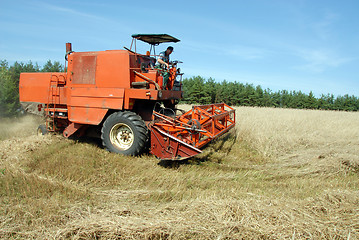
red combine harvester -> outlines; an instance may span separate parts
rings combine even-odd
[[[182,115],[177,115],[176,105],[183,96],[182,87],[182,74],[177,66],[181,61],[171,61],[169,69],[160,69],[154,68],[156,54],[155,47],[161,43],[179,42],[179,40],[166,34],[134,34],[130,49],[89,52],[73,52],[71,44],[66,44],[66,58],[68,62],[66,72],[46,73],[21,73],[19,88],[21,104],[26,111],[45,116],[45,125],[40,125],[37,131],[43,134],[50,132],[62,132],[65,138],[74,135],[80,136],[94,129],[98,129],[98,135],[102,140],[104,147],[110,151],[126,155],[139,155],[150,142],[150,152],[159,158],[165,160],[179,160],[188,158],[200,153],[202,147],[212,140],[233,128],[235,124],[235,110],[224,103],[199,106],[193,106],[191,110],[187,112],[182,111]],[[150,44],[150,50],[145,54],[139,54],[136,50],[136,43],[137,39]],[[169,80],[164,87],[162,74],[166,70],[169,74]]]

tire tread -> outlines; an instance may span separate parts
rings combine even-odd
[[[111,149],[106,142],[108,141],[105,132],[105,130],[111,127],[111,123],[117,119],[121,118],[125,118],[129,120],[135,127],[138,133],[139,133],[138,138],[138,145],[133,151],[128,154],[124,154],[127,155],[131,155],[135,156],[140,154],[144,149],[146,143],[149,137],[148,134],[148,128],[147,128],[145,123],[141,117],[135,113],[134,112],[126,111],[119,111],[121,112],[116,112],[110,115],[105,121],[101,130],[101,138],[103,146],[109,151],[113,151]]]

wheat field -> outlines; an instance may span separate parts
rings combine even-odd
[[[153,156],[126,157],[105,151],[97,141],[88,139],[68,140],[58,135],[36,136],[35,131],[41,120],[30,116],[18,119],[4,120],[0,123],[0,238],[5,239],[300,239],[359,239],[359,113],[346,112],[241,107],[236,107],[236,129],[206,147],[201,155],[184,162],[161,162]]]

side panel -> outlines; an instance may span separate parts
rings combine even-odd
[[[83,123],[97,125],[101,122],[103,118],[109,109],[122,109],[123,107],[124,89],[108,88],[87,88],[73,87],[71,89],[69,101],[69,110],[68,115],[71,122],[79,123]]]
[[[69,64],[68,68],[70,81],[67,82],[68,90],[67,96],[68,98],[68,117],[71,122],[96,125],[101,122],[109,109],[123,109],[124,91],[124,87],[130,86],[129,73],[129,55],[128,51],[120,50],[115,50],[111,51],[87,52],[75,52],[69,55]]]
[[[95,84],[96,67],[97,53],[84,53],[86,54],[80,54],[74,56],[78,56],[73,58],[73,72],[72,83],[75,84]]]
[[[97,125],[102,121],[108,110],[106,109],[97,108],[81,107],[70,106],[68,109],[69,120],[72,122],[76,123],[87,124]]]
[[[111,50],[109,51],[105,51],[99,52],[97,57],[96,80],[96,86],[103,88],[130,88],[130,71],[129,58],[130,56],[128,51],[120,50]]]
[[[66,81],[66,73],[21,73],[20,75],[19,90],[19,94],[20,102],[36,102],[44,104],[48,102],[48,95],[51,77],[56,78],[57,76],[60,80],[62,82]],[[66,87],[58,87],[58,96],[55,101],[59,104],[67,104],[66,91]]]
[[[71,98],[70,103],[71,106],[84,107],[94,108],[117,109],[122,109],[123,105],[124,89],[108,88],[72,88],[70,94]]]
[[[107,50],[109,51],[87,52],[74,52],[68,56],[69,61],[68,65],[69,79],[68,84],[67,82],[68,87],[86,87],[109,88],[130,88],[130,52],[123,50]]]

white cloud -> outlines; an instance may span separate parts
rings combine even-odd
[[[94,20],[104,21],[108,19],[95,15],[84,12],[83,12],[69,8],[62,7],[46,3],[41,3],[41,6],[54,11],[61,12],[75,16],[79,16]]]
[[[323,49],[300,49],[302,50],[297,50],[296,55],[306,62],[305,64],[294,67],[295,69],[299,69],[317,73],[319,73],[323,72],[329,68],[335,68],[340,66],[351,61],[355,60],[354,58],[344,57],[343,57],[336,53],[332,51]]]

